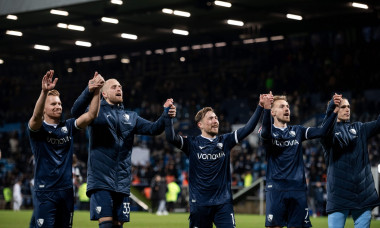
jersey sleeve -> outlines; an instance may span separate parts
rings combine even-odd
[[[367,137],[369,138],[380,132],[380,114],[377,119],[377,120],[369,122],[367,122],[363,124],[363,127],[366,132]]]
[[[244,127],[243,127],[239,129],[234,133],[235,137],[235,142],[238,143],[246,137],[251,133],[253,132],[261,116],[263,109],[264,108],[258,105],[254,113]]]
[[[169,118],[165,118],[165,132],[166,138],[168,142],[184,152],[188,157],[189,153],[189,138],[185,137],[186,136],[181,136],[175,133],[173,125],[173,119]]]
[[[76,100],[73,105],[72,110],[71,108],[71,113],[75,118],[79,118],[83,113],[85,113],[87,108],[91,101],[92,97],[92,93],[90,93],[88,87],[86,87],[86,88]]]
[[[271,138],[271,129],[272,125],[271,120],[271,110],[269,109],[265,109],[264,112],[263,117],[261,130],[260,128],[259,132],[260,138],[263,140],[270,140]]]
[[[169,118],[167,113],[168,113],[169,108],[165,108],[164,112],[163,113],[159,118],[159,119],[154,122],[149,121],[139,116],[137,116],[136,125],[136,130],[137,134],[152,135],[158,135],[162,133],[164,131],[165,127],[165,118]]]
[[[336,120],[337,115],[336,113],[332,113],[331,115],[326,118],[324,123],[322,123],[322,125],[318,127],[310,127],[306,129],[305,138],[305,140],[320,138],[326,135],[335,122]]]

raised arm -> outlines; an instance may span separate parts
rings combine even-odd
[[[339,110],[339,105],[342,99],[342,95],[335,94],[329,104],[327,110],[325,119],[323,121],[322,125],[319,127],[312,127],[308,129],[306,137],[308,139],[320,138],[327,135],[328,132],[332,130],[336,120],[337,114]],[[334,109],[332,113],[328,113],[333,109]]]
[[[136,125],[137,134],[153,135],[157,135],[162,133],[164,131],[165,127],[165,118],[170,118],[168,117],[174,118],[176,114],[176,108],[173,104],[173,99],[169,98],[171,99],[167,99],[164,105],[164,111],[157,121],[153,122],[152,122],[140,117],[137,118]]]
[[[239,142],[246,137],[251,133],[252,133],[256,126],[261,116],[264,106],[270,106],[270,98],[269,94],[264,94],[266,95],[260,95],[260,99],[259,104],[256,109],[254,113],[249,120],[245,126],[237,130],[237,138]]]
[[[82,114],[76,121],[77,126],[82,129],[87,127],[98,115],[100,107],[100,88],[96,88],[90,104],[89,109],[86,113]]]
[[[262,126],[260,134],[263,139],[270,139],[271,137],[271,125],[272,127],[271,119],[271,103],[273,103],[273,96],[271,92],[270,91],[269,98],[270,102],[269,103],[267,99],[263,104],[264,106],[264,112],[262,122]]]
[[[95,72],[94,77],[90,80],[89,81],[88,85],[82,93],[77,99],[74,103],[72,109],[71,108],[71,113],[75,118],[79,118],[85,112],[93,97],[93,93],[97,88],[101,88],[104,84],[104,78],[97,72]]]
[[[52,79],[54,74],[54,70],[49,70],[44,76],[42,80],[42,89],[39,97],[37,101],[34,109],[33,114],[29,121],[29,126],[31,130],[35,130],[35,131],[39,130],[42,125],[43,119],[43,115],[45,103],[48,91],[54,89],[56,84],[59,78],[55,78],[54,81]]]

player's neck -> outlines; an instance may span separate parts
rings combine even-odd
[[[44,115],[44,121],[49,124],[59,124],[60,120],[60,118],[52,118],[46,115]]]
[[[287,127],[287,123],[282,121],[280,121],[276,119],[274,119],[274,124],[273,125],[278,128],[286,128]]]
[[[202,132],[201,136],[209,139],[213,139],[217,136],[215,135],[211,135],[206,132]]]

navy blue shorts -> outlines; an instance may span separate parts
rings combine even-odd
[[[34,207],[35,227],[54,227],[71,228],[72,226],[74,206],[74,193],[72,188],[64,190],[56,191],[35,191],[34,203]]]
[[[282,191],[272,190],[266,192],[266,219],[265,226],[267,227],[274,226],[301,227],[310,227],[312,226],[309,219],[309,210],[307,204],[307,195],[306,191]]]
[[[130,200],[128,195],[105,190],[99,190],[92,193],[90,197],[90,216],[91,220],[99,220],[99,218],[108,217],[112,217],[113,221],[128,222],[130,221]]]
[[[236,226],[233,208],[233,206],[230,202],[226,204],[209,206],[204,206],[190,205],[190,218],[189,216],[190,224],[189,228],[212,228],[214,223],[217,228],[235,228]]]

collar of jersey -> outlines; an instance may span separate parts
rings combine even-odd
[[[287,127],[281,128],[279,127],[275,127],[277,126],[273,125],[274,128],[284,131]]]
[[[102,106],[106,105],[114,109],[124,109],[124,107],[122,103],[113,105],[108,103],[104,98],[102,98],[101,103]]]
[[[57,128],[58,124],[50,124],[45,121],[45,120],[43,122],[47,125],[52,127]]]
[[[216,137],[216,136],[213,138],[208,138],[201,135],[200,134],[201,137],[208,140],[212,142]]]

